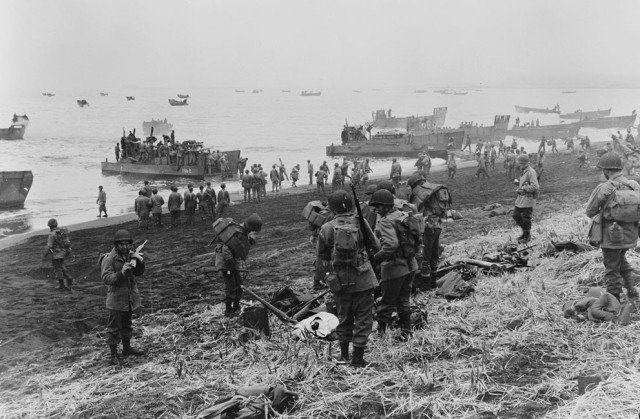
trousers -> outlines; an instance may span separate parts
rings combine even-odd
[[[514,207],[513,215],[512,216],[516,223],[521,227],[523,231],[530,231],[532,223],[532,216],[533,208],[531,207],[526,208]]]
[[[130,311],[109,310],[109,316],[107,326],[107,345],[117,345],[123,339],[131,339],[132,335],[132,315]]]
[[[626,288],[629,297],[636,297],[638,294],[635,288],[635,283],[638,278],[638,274],[629,263],[626,258],[626,253],[628,249],[614,249],[602,248],[604,268],[605,267],[604,279],[607,291],[615,296],[619,299],[622,292],[622,287]]]
[[[339,342],[352,342],[354,347],[365,347],[367,343],[368,338],[372,331],[373,323],[373,306],[374,302],[373,295],[373,290],[368,290],[364,291],[351,293],[334,293],[334,297],[336,302],[337,314],[339,321],[336,332]]]

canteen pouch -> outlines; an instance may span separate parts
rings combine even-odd
[[[325,281],[330,290],[334,293],[338,293],[342,290],[342,286],[340,282],[340,281],[335,273],[330,273],[325,277]]]
[[[620,242],[624,240],[624,232],[623,228],[619,226],[615,221],[608,229],[609,238],[612,243],[615,243]]]

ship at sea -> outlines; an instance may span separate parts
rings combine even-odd
[[[592,119],[580,121],[581,127],[600,129],[613,129],[611,128],[625,129],[631,127],[635,124],[636,116],[635,110],[631,115],[621,116],[608,117],[604,117],[596,119]]]
[[[164,118],[164,120],[158,119],[153,119],[150,121],[143,121],[143,132],[145,137],[151,136],[152,129],[154,135],[160,136],[164,134],[168,134],[172,131],[173,127],[172,123],[167,122],[167,118]]]
[[[182,100],[182,101],[174,99],[168,99],[170,105],[173,106],[187,106],[188,104],[187,99]]]
[[[507,133],[510,116],[508,115],[496,115],[494,118],[494,126],[486,126],[475,124],[471,122],[461,124],[459,128],[465,130],[465,137],[469,136],[474,141],[482,140],[485,141],[497,141],[504,140]]]
[[[541,108],[527,107],[516,105],[515,104],[515,109],[517,113],[533,113],[550,114],[555,113],[560,114],[560,109],[559,105],[557,105],[552,108]]]
[[[23,139],[25,134],[26,128],[29,122],[29,118],[25,115],[20,115],[14,114],[11,121],[11,125],[7,128],[0,128],[0,140],[14,140]]]
[[[524,126],[514,126],[508,130],[506,134],[515,137],[524,139],[539,140],[543,137],[550,138],[552,137],[557,138],[565,138],[577,136],[581,127],[582,122],[575,122],[573,123],[549,125],[532,126],[528,125]]]
[[[322,92],[320,91],[305,91],[307,90],[300,92],[300,96],[320,96]]]
[[[33,175],[31,171],[2,171],[0,174],[0,209],[15,209],[24,207],[24,203],[31,188],[33,181]]]
[[[375,129],[400,129],[408,132],[412,130],[426,130],[438,128],[442,128],[445,122],[447,113],[447,107],[438,107],[433,110],[433,115],[401,117],[392,116],[392,109],[386,110],[383,109],[372,112],[373,120],[370,125]]]

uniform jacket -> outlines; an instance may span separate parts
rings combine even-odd
[[[274,168],[270,171],[270,175],[269,176],[272,183],[276,183],[280,182],[280,176],[278,170],[279,169]]]
[[[110,253],[106,254],[101,263],[101,273],[102,279],[107,288],[106,307],[111,310],[124,311],[135,310],[141,306],[140,297],[137,281],[135,277],[143,274],[145,270],[144,262],[136,261],[136,265],[126,277],[121,271],[123,266],[126,261],[124,257],[118,254],[114,248]]]
[[[400,163],[396,162],[395,161],[392,165],[390,174],[390,178],[396,177],[400,177],[401,175],[402,169]]]
[[[103,191],[99,191],[97,199],[97,203],[100,204],[105,204],[106,202],[106,193],[103,189]]]
[[[58,237],[60,233],[60,228],[56,228],[50,232],[47,241],[47,252],[51,253],[53,259],[64,259],[67,254],[67,248],[64,247],[62,242]]]
[[[152,203],[152,213],[162,213],[162,206],[165,203],[163,197],[157,194],[153,195],[152,195],[151,199]]]
[[[533,208],[535,205],[539,190],[539,186],[535,170],[529,166],[526,166],[521,172],[518,188],[518,196],[515,202],[515,207],[522,208]]]
[[[352,293],[364,291],[375,288],[378,284],[375,274],[366,254],[362,237],[362,233],[359,234],[359,258],[360,262],[357,269],[338,266],[336,268],[335,273],[342,284],[342,289],[339,293]],[[358,222],[356,216],[352,213],[335,214],[334,219],[326,223],[321,227],[318,238],[317,251],[317,257],[327,266],[332,265],[332,259],[334,243],[334,226],[340,224]],[[352,283],[352,285],[344,285],[348,283]],[[367,228],[371,228],[366,224]]]
[[[586,210],[586,215],[592,219],[592,223],[589,232],[590,240],[596,242],[600,242],[600,247],[611,249],[624,249],[636,247],[638,236],[638,223],[630,223],[616,222],[623,230],[624,236],[623,240],[612,244],[608,232],[613,223],[607,202],[615,189],[623,189],[627,187],[622,184],[626,184],[636,191],[640,191],[640,186],[636,181],[626,179],[620,172],[611,176],[608,181],[600,184],[594,189],[587,203]]]
[[[252,188],[260,188],[263,183],[262,178],[259,172],[255,172],[254,174],[253,172],[252,179],[253,183],[252,184]]]
[[[415,258],[407,259],[397,255],[400,244],[395,225],[398,219],[404,216],[404,213],[395,209],[383,216],[378,218],[375,229],[375,233],[379,240],[381,246],[380,250],[375,256],[376,261],[381,260],[381,281],[386,281],[402,277],[417,269],[417,264]]]
[[[177,192],[172,192],[169,197],[168,200],[168,209],[170,212],[173,211],[179,211],[183,200],[182,196]]]
[[[221,204],[228,205],[230,201],[229,192],[224,189],[220,189],[218,193],[218,197],[217,199],[219,204]]]
[[[317,171],[315,175],[316,177],[316,182],[319,183],[324,183],[324,181],[327,177],[327,174],[321,169]]]
[[[190,209],[192,209],[196,207],[196,203],[195,194],[188,190],[184,192],[184,198],[185,210]]]
[[[138,216],[149,216],[150,210],[153,205],[153,201],[145,195],[139,195],[135,200],[134,205],[135,211]]]
[[[242,177],[242,187],[248,189],[250,189],[252,185],[253,180],[253,176],[250,174],[244,174]]]
[[[309,174],[313,174],[314,170],[313,164],[312,163],[308,163],[307,168],[308,166],[308,172]]]
[[[227,270],[232,271],[240,269],[240,258],[236,257],[228,246],[223,244],[217,244],[215,252],[215,268],[219,271]],[[246,246],[250,247],[256,242],[248,231],[243,228],[243,232],[238,235],[239,240]]]

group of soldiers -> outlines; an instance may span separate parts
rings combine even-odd
[[[369,174],[373,172],[370,166],[369,158],[362,161],[354,160],[352,168],[350,163],[347,159],[343,159],[343,163],[334,162],[333,173],[331,180],[332,191],[344,189],[346,180],[350,179],[352,184],[358,188],[367,184],[369,178]],[[307,159],[307,166],[309,178],[309,185],[313,185],[313,178],[315,177],[315,181],[318,193],[325,194],[325,186],[329,184],[329,177],[331,174],[331,170],[326,160],[321,164],[316,172],[314,169],[314,165]],[[351,167],[351,173],[348,172]]]

